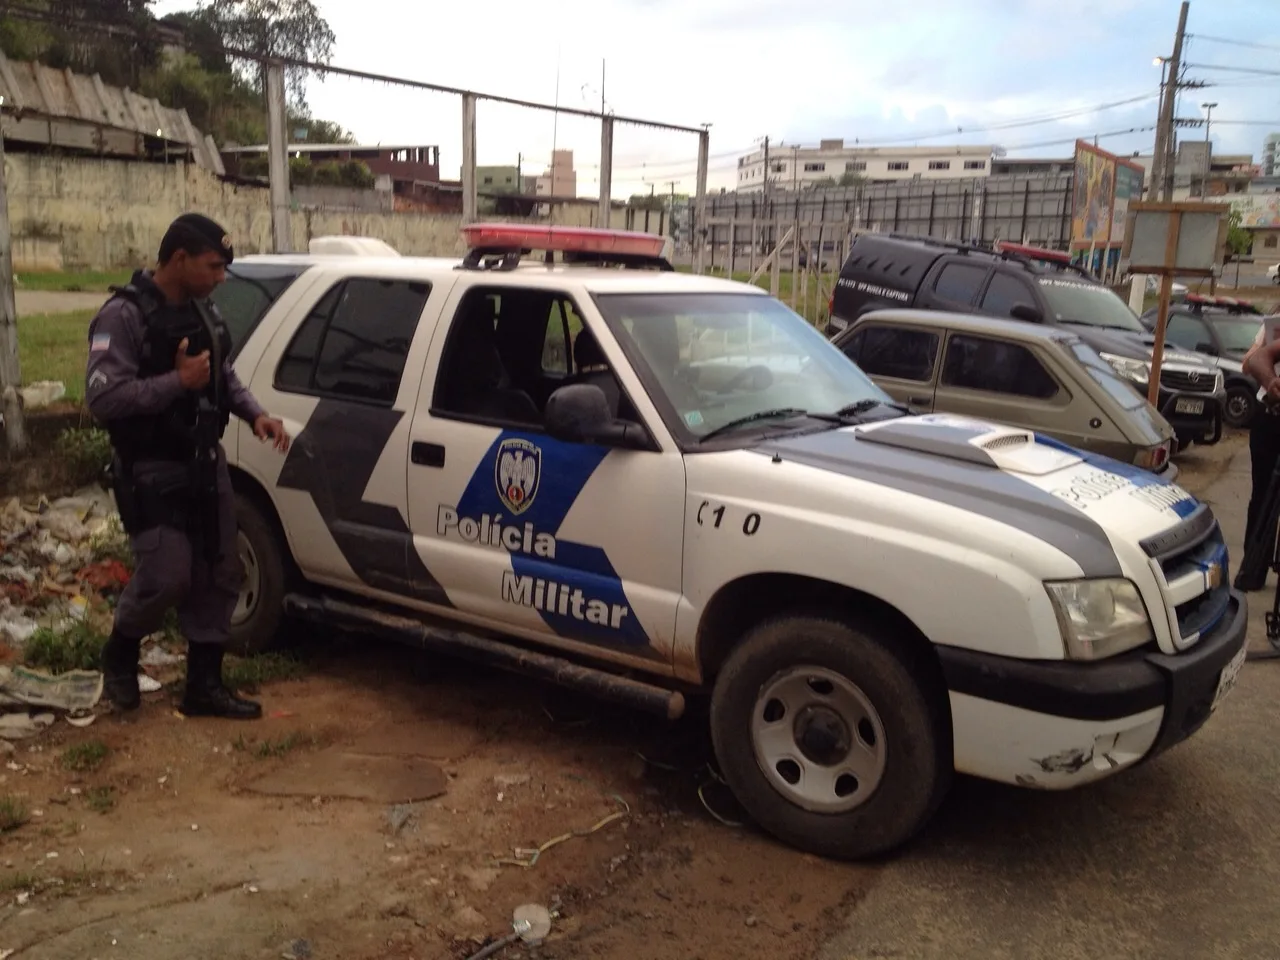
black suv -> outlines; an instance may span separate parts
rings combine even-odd
[[[1069,327],[1144,395],[1147,389],[1154,338],[1124,301],[1059,252],[1006,244],[991,248],[949,243],[922,237],[867,233],[856,237],[833,292],[827,335],[840,344],[839,334],[865,313],[890,306],[980,314]],[[1220,439],[1226,395],[1221,374],[1203,358],[1165,346],[1157,409],[1174,428],[1180,448],[1192,442],[1211,445]]]
[[[1225,382],[1226,398],[1224,412],[1224,420],[1233,427],[1248,428],[1258,408],[1257,394],[1259,386],[1256,380],[1242,369],[1243,358],[1256,338],[1264,313],[1251,303],[1233,298],[1188,294],[1172,305],[1167,319],[1166,343],[1199,355],[1203,362],[1221,370]],[[1152,307],[1141,316],[1141,322],[1150,331],[1154,331],[1158,318],[1158,308]]]

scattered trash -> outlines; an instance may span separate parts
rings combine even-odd
[[[46,672],[21,666],[0,666],[0,709],[19,707],[43,708],[79,714],[92,709],[101,699],[103,688],[103,677],[100,672],[80,670],[66,672],[55,676]]]
[[[549,909],[539,904],[524,904],[517,907],[513,913],[512,933],[491,943],[478,952],[471,955],[467,960],[480,960],[493,956],[506,947],[518,940],[530,945],[536,945],[542,942],[550,932],[553,918],[558,911]]]
[[[32,715],[27,713],[7,713],[0,715],[0,738],[7,740],[16,740],[29,738],[38,734],[43,730],[54,723],[55,718],[52,713],[41,713]]]
[[[105,560],[81,568],[76,575],[77,580],[99,592],[112,592],[123,589],[128,583],[131,577],[128,568],[118,560]]]
[[[392,835],[397,835],[407,825],[413,822],[416,816],[416,810],[414,804],[395,804],[388,809],[386,816]]]
[[[37,381],[18,389],[25,409],[36,409],[50,406],[66,396],[66,390],[65,383],[61,381]]]
[[[500,774],[493,777],[495,785],[503,789],[507,789],[516,786],[524,785],[529,783],[531,779],[530,774]]]
[[[10,614],[0,619],[0,633],[20,649],[38,628],[36,621],[20,614]]]
[[[302,939],[297,939],[292,941],[286,951],[281,954],[283,960],[309,960],[312,956],[312,949],[309,941]]]
[[[150,693],[158,691],[162,689],[163,685],[158,681],[144,673],[139,673],[138,678],[138,683],[140,692],[145,693]]]
[[[551,848],[570,839],[585,837],[597,832],[606,826],[629,815],[630,809],[626,801],[616,795],[610,795],[623,809],[604,818],[585,831],[570,831],[548,841],[536,849],[514,848],[516,858],[503,858],[496,860],[499,864],[532,868],[537,862],[540,856]]]
[[[740,828],[745,825],[741,822],[730,820],[716,811],[706,798],[706,788],[717,784],[728,788],[723,778],[709,763],[707,767],[710,778],[698,787],[697,795],[704,809],[715,819],[723,825],[733,828]]]
[[[96,714],[90,713],[84,715],[78,716],[69,715],[65,718],[68,723],[79,728],[85,728],[92,724],[97,718]]]
[[[185,661],[185,656],[171,653],[158,645],[152,645],[144,651],[139,661],[140,665],[145,666],[159,668],[177,665]]]

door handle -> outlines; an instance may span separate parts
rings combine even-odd
[[[445,467],[445,446],[437,444],[415,441],[411,446],[411,460],[413,464],[423,466],[441,468]]]

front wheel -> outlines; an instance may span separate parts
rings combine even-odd
[[[1229,386],[1223,412],[1223,417],[1227,424],[1235,428],[1248,428],[1255,414],[1256,400],[1256,391],[1243,384],[1236,384]]]
[[[793,615],[767,621],[751,631],[730,657],[716,680],[711,707],[712,738],[722,773],[740,803],[762,828],[792,846],[827,858],[861,859],[885,852],[911,839],[935,812],[951,783],[952,765],[945,693],[922,657],[914,657],[879,631],[816,616]]]

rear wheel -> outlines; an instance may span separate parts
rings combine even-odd
[[[257,653],[275,646],[284,617],[283,603],[287,590],[293,583],[293,569],[277,526],[253,499],[243,494],[236,494],[236,512],[239,529],[237,545],[245,571],[245,580],[232,618],[230,644],[232,652],[243,654]]]
[[[792,846],[818,855],[840,859],[860,859],[888,851],[913,837],[934,813],[951,783],[952,765],[944,693],[921,656],[910,656],[883,628],[856,626],[818,616],[792,615],[768,621],[753,629],[729,658],[716,681],[711,708],[712,736],[722,773],[741,804],[762,828]]]

